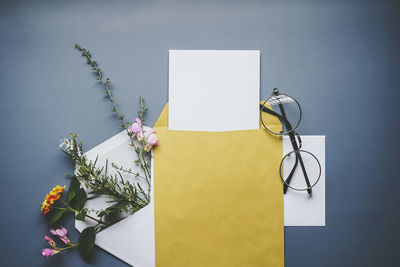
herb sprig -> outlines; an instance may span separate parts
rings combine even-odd
[[[142,171],[136,172],[113,163],[111,165],[115,171],[113,175],[109,170],[108,158],[103,167],[97,166],[98,157],[93,161],[89,160],[83,152],[82,142],[78,142],[76,134],[71,133],[71,139],[63,138],[60,145],[62,151],[69,156],[76,167],[69,186],[67,196],[61,199],[65,187],[56,186],[45,198],[41,208],[43,216],[49,213],[49,224],[54,225],[68,212],[75,214],[74,219],[84,221],[88,218],[98,224],[86,228],[81,232],[77,243],[71,243],[67,235],[67,230],[62,227],[58,229],[49,229],[52,234],[57,236],[66,245],[60,248],[50,237],[44,236],[45,241],[52,247],[42,249],[42,256],[49,257],[71,248],[77,247],[83,259],[88,260],[95,242],[96,234],[101,231],[124,218],[128,214],[134,213],[149,204],[150,200],[151,180],[151,152],[151,148],[159,143],[154,129],[143,129],[143,117],[147,109],[143,98],[139,96],[139,105],[138,116],[133,124],[126,121],[125,116],[119,110],[110,88],[111,80],[105,77],[97,62],[92,57],[90,52],[76,43],[75,46],[86,59],[99,81],[103,84],[105,92],[112,106],[111,111],[121,123],[121,128],[125,130],[130,140],[129,144],[135,152],[137,157],[134,162],[139,165]],[[96,210],[85,207],[86,201],[102,195],[108,196],[112,205],[100,210]],[[131,182],[124,179],[122,173],[130,175],[136,179]],[[145,180],[147,190],[142,189],[141,180]],[[93,213],[97,214],[97,218],[93,217]]]

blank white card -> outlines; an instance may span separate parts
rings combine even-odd
[[[316,185],[312,189],[312,197],[309,196],[306,191],[296,191],[289,189],[284,196],[284,226],[326,226],[325,213],[325,184],[326,180],[325,171],[325,136],[301,136],[302,142],[302,149],[312,153],[319,160],[321,167],[321,174],[320,179]],[[283,156],[294,150],[288,137],[283,137]],[[293,180],[300,179],[305,179],[298,165],[299,170],[294,173]],[[291,166],[287,166],[283,165],[283,172],[285,176],[291,171]],[[311,173],[318,172],[317,166],[306,166]]]
[[[204,131],[227,131],[255,129],[259,129],[260,67],[260,51],[252,50],[169,50],[169,118],[168,129],[173,130]]]

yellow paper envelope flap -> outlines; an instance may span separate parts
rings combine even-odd
[[[155,124],[154,127],[168,127],[168,102],[167,102],[164,107]]]

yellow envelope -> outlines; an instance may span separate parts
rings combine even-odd
[[[284,266],[283,190],[278,170],[282,155],[282,140],[261,129],[224,132],[168,131],[168,103],[161,114],[155,126],[160,143],[154,150],[155,255],[157,267],[231,267],[235,266],[246,267],[270,266],[275,267]],[[276,126],[282,127],[277,119]],[[274,119],[271,115],[267,119]]]

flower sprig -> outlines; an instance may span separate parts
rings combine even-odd
[[[60,252],[61,251],[69,249],[74,247],[78,245],[78,243],[71,243],[71,242],[67,235],[68,231],[63,227],[58,228],[60,229],[50,229],[51,233],[59,238],[65,246],[61,248],[57,246],[56,242],[50,237],[46,235],[44,236],[44,240],[52,247],[50,248],[46,248],[41,251],[42,255],[43,256],[47,258],[48,258]]]
[[[96,233],[102,229],[98,226],[107,227],[108,224],[87,214],[87,209],[84,208],[87,197],[84,189],[80,187],[79,181],[75,177],[71,179],[71,181],[66,199],[63,199],[64,189],[67,187],[58,185],[51,190],[46,196],[41,208],[42,214],[49,216],[49,224],[52,225],[62,218],[65,213],[69,211],[76,215],[76,219],[84,221],[86,217],[97,222],[96,226],[86,228],[80,235],[77,243],[71,243],[67,235],[67,231],[64,227],[57,229],[51,229],[50,232],[58,237],[65,245],[65,247],[57,247],[56,242],[48,236],[43,237],[52,248],[46,248],[41,251],[42,255],[47,258],[59,253],[61,251],[78,246],[81,255],[84,259],[88,259],[96,237]]]
[[[106,195],[112,199],[113,205],[105,210],[98,212],[98,216],[103,216],[114,211],[118,208],[126,212],[133,213],[147,205],[150,200],[149,192],[145,192],[140,185],[140,183],[133,184],[123,179],[122,175],[119,171],[113,175],[108,172],[108,160],[106,161],[106,165],[103,167],[97,167],[97,160],[93,161],[88,160],[86,156],[82,154],[82,142],[77,142],[77,134],[71,134],[71,139],[67,139],[72,146],[67,145],[63,146],[63,152],[67,154],[76,165],[76,170],[73,176],[84,184],[92,196]]]
[[[106,94],[112,106],[111,112],[121,121],[121,126],[126,132],[130,139],[130,144],[135,152],[137,157],[135,163],[139,165],[143,171],[144,178],[148,186],[147,194],[143,190],[138,183],[137,185],[138,191],[143,194],[148,201],[150,200],[151,174],[151,154],[149,153],[152,147],[158,145],[158,139],[153,128],[144,132],[143,123],[143,115],[147,112],[147,107],[143,98],[144,97],[139,96],[139,105],[138,116],[133,124],[130,123],[125,120],[125,115],[120,112],[110,88],[111,82],[110,78],[105,78],[102,70],[99,66],[98,62],[92,58],[92,54],[86,49],[75,43],[75,46],[87,60],[87,64],[90,65],[97,78],[103,85]],[[140,145],[137,145],[136,140],[140,141]],[[121,205],[115,205],[118,207]]]
[[[148,152],[150,151],[152,147],[158,145],[158,139],[156,135],[155,134],[155,130],[153,129],[146,131],[143,130],[142,120],[138,117],[136,119],[135,117],[135,121],[128,129],[128,131],[136,136],[137,139],[141,142],[142,142],[142,147],[143,145],[145,151]]]
[[[50,208],[61,196],[66,186],[61,187],[58,185],[55,187],[47,194],[46,195],[42,204],[41,211],[43,215],[44,215],[50,212]]]
[[[42,256],[50,257],[60,252],[77,246],[82,257],[87,260],[94,245],[97,233],[119,221],[122,217],[117,217],[111,220],[108,219],[109,215],[116,213],[134,213],[149,204],[150,198],[151,175],[150,171],[151,149],[158,144],[158,139],[153,128],[144,130],[143,123],[143,116],[147,110],[143,97],[139,97],[139,105],[138,116],[133,124],[126,121],[125,116],[119,110],[110,88],[111,80],[104,77],[103,73],[89,51],[76,44],[75,46],[87,60],[87,62],[92,68],[99,81],[103,84],[105,92],[112,106],[111,112],[121,121],[121,126],[126,132],[130,139],[130,143],[138,158],[134,161],[142,168],[143,174],[135,173],[131,170],[115,164],[111,164],[118,174],[108,174],[108,159],[104,167],[97,167],[97,159],[93,162],[87,159],[83,152],[82,142],[77,142],[77,135],[71,133],[71,138],[65,138],[61,140],[60,147],[63,152],[68,155],[76,167],[74,173],[71,177],[71,181],[66,199],[60,198],[66,187],[56,186],[47,194],[42,204],[41,210],[44,215],[49,214],[50,218],[49,222],[51,226],[59,221],[67,211],[74,213],[75,219],[84,221],[88,218],[98,223],[94,226],[85,228],[79,235],[79,240],[72,244],[67,236],[67,230],[63,228],[49,230],[65,244],[65,247],[57,247],[56,242],[47,235],[45,239],[51,247],[42,250]],[[102,210],[96,210],[85,208],[86,200],[105,195],[111,199],[112,205]],[[133,174],[134,176],[145,180],[147,184],[147,191],[143,189],[139,182],[131,183],[123,179],[121,172]],[[97,218],[88,214],[95,213]],[[85,188],[81,187],[81,183]]]
[[[78,44],[75,44],[75,48],[77,48],[87,60],[87,64],[91,66],[93,71],[97,77],[97,79],[103,84],[105,92],[112,106],[111,112],[115,114],[116,118],[121,121],[121,128],[125,130],[130,138],[130,146],[132,146],[137,155],[137,159],[136,163],[144,170],[144,174],[149,184],[151,177],[150,170],[151,168],[149,155],[146,155],[147,150],[141,149],[136,146],[133,132],[129,130],[131,124],[125,120],[125,115],[120,112],[116,103],[115,99],[112,94],[110,87],[111,82],[110,78],[105,78],[103,73],[97,61],[93,59],[91,53],[86,49],[82,47]],[[143,97],[139,96],[139,106],[138,117],[141,122],[143,121],[143,116],[147,110],[147,106],[145,105]],[[140,126],[143,127],[143,125]]]
[[[79,182],[73,178],[70,185],[68,195],[68,199],[65,201],[61,198],[63,193],[66,186],[62,186],[62,187],[58,185],[51,190],[45,197],[41,208],[42,215],[47,215],[51,210],[54,210],[51,215],[49,223],[53,224],[59,220],[66,211],[70,211],[77,214],[83,218],[87,217],[101,224],[108,225],[105,223],[89,215],[84,212],[84,206],[87,198],[84,189],[80,187]]]

